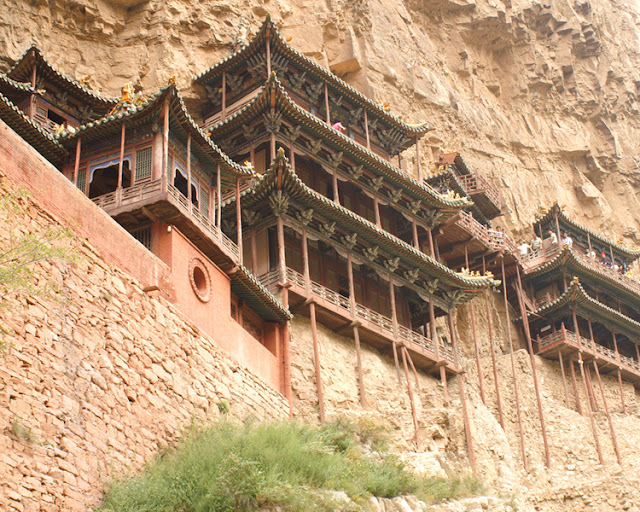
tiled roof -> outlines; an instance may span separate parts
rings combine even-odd
[[[317,192],[305,185],[292,169],[282,150],[280,150],[271,166],[254,187],[244,192],[242,202],[243,208],[255,206],[276,190],[279,181],[282,189],[286,189],[293,197],[311,208],[321,211],[329,220],[356,232],[371,243],[384,246],[389,253],[400,258],[412,269],[418,268],[431,278],[436,278],[445,285],[461,290],[468,294],[463,299],[468,299],[485,288],[497,285],[501,282],[488,277],[471,278],[456,272],[435,260],[393,235],[379,228],[374,224]],[[235,203],[235,197],[229,200],[225,206]]]
[[[76,139],[80,137],[84,140],[99,141],[107,134],[119,133],[122,122],[132,126],[151,122],[156,119],[163,107],[166,98],[170,101],[170,122],[174,128],[180,127],[184,132],[188,131],[192,133],[192,151],[200,151],[200,156],[208,158],[215,163],[220,163],[223,173],[228,176],[249,178],[254,176],[255,172],[251,168],[240,165],[231,160],[198,126],[187,111],[179,92],[175,85],[169,85],[152,97],[146,104],[137,107],[133,105],[129,108],[115,114],[109,115],[81,126],[73,132],[67,132],[60,136],[60,141],[70,149],[74,147]]]
[[[425,202],[427,206],[455,212],[470,204],[468,199],[463,197],[458,199],[449,199],[439,194],[431,187],[420,183],[409,175],[398,170],[389,163],[310,113],[298,106],[289,96],[273,73],[257,96],[242,108],[226,119],[211,128],[212,136],[219,140],[223,139],[226,135],[234,131],[242,124],[262,114],[271,110],[273,101],[280,101],[276,109],[279,114],[288,115],[296,124],[304,124],[313,133],[338,150],[346,152],[376,174],[385,176],[394,185],[402,188],[410,195]]]
[[[290,312],[272,293],[268,291],[250,271],[241,265],[236,268],[236,271],[231,274],[231,291],[244,301],[265,320],[277,322],[285,322],[291,319],[293,316]]]
[[[93,90],[74,79],[60,72],[45,58],[38,46],[32,45],[9,71],[7,74],[8,77],[17,81],[31,82],[31,69],[32,59],[39,64],[45,67],[40,69],[41,74],[44,71],[47,77],[53,80],[60,86],[69,91],[73,91],[76,95],[81,97],[84,101],[94,105],[98,104],[104,107],[108,107],[117,103],[118,99],[101,95],[99,92]]]
[[[14,104],[2,94],[0,92],[0,118],[17,133],[28,143],[48,160],[55,164],[59,164],[68,154],[64,147],[58,143],[52,135],[43,130],[27,116]]]
[[[337,89],[351,100],[373,113],[395,128],[407,135],[420,136],[432,129],[425,124],[410,124],[403,121],[394,115],[386,111],[382,106],[368,98],[333,73],[291,46],[282,36],[268,15],[264,23],[249,43],[245,46],[198,76],[194,81],[200,84],[206,84],[218,76],[224,71],[243,61],[256,52],[265,51],[265,41],[269,36],[272,47],[272,54],[277,49],[282,51],[288,58],[294,61],[323,81]]]
[[[434,183],[441,179],[445,179],[449,187],[461,197],[466,198],[469,204],[467,208],[472,212],[475,219],[484,224],[490,225],[488,219],[472,200],[465,188],[460,182],[456,174],[447,166],[442,170],[425,178],[425,180],[435,189]]]

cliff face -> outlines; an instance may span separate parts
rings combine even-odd
[[[58,69],[78,78],[91,74],[91,82],[107,94],[118,95],[121,86],[130,80],[151,94],[174,74],[189,99],[191,78],[230,54],[241,21],[254,31],[269,11],[293,46],[327,66],[363,92],[382,103],[391,102],[392,111],[409,121],[427,120],[434,128],[422,144],[423,165],[433,168],[441,151],[460,151],[471,168],[490,177],[503,194],[506,217],[496,220],[523,237],[537,207],[558,200],[574,219],[614,240],[622,236],[627,247],[640,243],[638,232],[640,173],[638,169],[640,58],[640,11],[631,0],[560,0],[545,2],[534,0],[273,0],[211,2],[204,0],[33,0],[26,5],[18,0],[0,0],[0,10],[14,14],[0,20],[0,64],[5,70],[34,40]],[[474,435],[482,470],[488,478],[511,493],[527,495],[527,501],[543,510],[639,510],[637,470],[640,466],[635,445],[640,429],[636,391],[626,385],[627,414],[617,414],[615,423],[626,467],[603,468],[597,464],[589,422],[564,405],[557,364],[539,361],[544,405],[549,420],[554,472],[543,471],[540,432],[527,355],[518,351],[516,359],[522,395],[526,441],[533,468],[527,475],[520,470],[518,432],[508,355],[499,356],[499,375],[505,402],[506,429],[496,423],[495,397],[489,392],[487,408],[480,403],[473,363],[467,364]],[[458,416],[431,437],[445,438],[464,453],[464,433]],[[486,388],[493,386],[483,318],[479,321]],[[441,406],[441,394],[432,381],[421,397],[426,410]],[[463,340],[469,340],[467,310],[461,309],[457,324]],[[609,403],[619,403],[615,380],[604,380]],[[404,159],[409,172],[413,169],[415,154],[408,151]],[[609,434],[603,415],[598,420],[602,438]],[[505,346],[504,328],[497,326],[499,345]],[[606,437],[606,460],[615,460]],[[427,414],[425,429],[438,421]],[[498,325],[499,304],[491,304]],[[473,348],[468,345],[463,352],[471,359]]]

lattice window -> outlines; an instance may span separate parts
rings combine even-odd
[[[78,170],[77,178],[77,182],[76,185],[78,189],[84,193],[86,184],[86,179],[87,169],[83,168]]]
[[[142,244],[146,248],[151,251],[151,227],[145,227],[147,228],[138,229],[131,232],[132,236]]]
[[[136,158],[135,181],[137,182],[143,179],[151,177],[152,157],[152,149],[149,147],[136,152]]]

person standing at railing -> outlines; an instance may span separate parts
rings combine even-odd
[[[601,252],[601,258],[600,263],[610,268],[612,267],[612,261],[610,257],[606,255],[607,254],[603,252],[602,254]]]
[[[538,253],[542,247],[542,239],[536,234],[532,240],[530,246],[531,244],[531,249],[534,254]]]
[[[566,232],[562,234],[562,243],[563,247],[566,246],[572,249],[573,241],[572,239]]]
[[[548,230],[548,236],[547,240],[551,240],[550,241],[549,243],[552,245],[557,245],[558,241],[557,235],[552,229]]]
[[[520,245],[517,246],[517,248],[521,257],[526,257],[530,254],[531,246],[527,243],[523,241],[520,241]]]

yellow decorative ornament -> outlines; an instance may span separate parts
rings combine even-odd
[[[131,82],[128,82],[123,86],[121,91],[122,93],[122,97],[121,102],[124,103],[131,103],[133,98],[134,91],[133,86]]]

